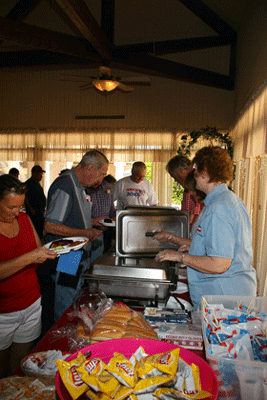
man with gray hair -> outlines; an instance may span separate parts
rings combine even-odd
[[[186,157],[181,155],[177,155],[170,159],[166,166],[166,169],[169,173],[172,178],[184,188],[183,199],[181,205],[181,210],[188,210],[190,213],[190,227],[191,227],[199,215],[203,207],[203,205],[195,201],[192,191],[187,189],[185,186],[185,180],[188,174],[192,169],[192,164],[190,160]]]
[[[85,270],[89,268],[90,264],[91,245],[98,237],[102,235],[101,231],[92,227],[91,218],[91,204],[90,197],[85,194],[85,187],[89,187],[103,180],[108,171],[109,162],[105,155],[97,150],[90,150],[82,158],[79,164],[74,168],[57,177],[50,187],[48,192],[47,207],[45,222],[45,231],[49,242],[58,239],[65,237],[75,237],[79,236],[86,237],[90,240],[84,250],[82,259],[80,263],[79,268],[75,276],[57,272],[55,278],[55,319],[57,320],[72,303],[77,293],[81,288],[84,282],[82,276]]]
[[[116,205],[116,209],[121,210],[129,206],[157,206],[158,202],[158,199],[156,194],[151,183],[145,178],[147,169],[145,163],[139,161],[134,163],[131,171],[131,175],[123,178],[114,183],[112,190],[113,198],[117,203]]]

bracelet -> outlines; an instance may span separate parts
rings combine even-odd
[[[184,264],[184,258],[187,254],[188,253],[183,253],[181,259],[181,263]]]

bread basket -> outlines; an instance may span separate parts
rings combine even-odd
[[[32,377],[39,380],[40,381],[47,386],[55,385],[55,377],[56,373],[53,375],[44,374],[35,372],[33,372],[27,368],[25,368],[24,364],[27,359],[27,358],[32,357],[36,359],[40,360],[40,364],[46,360],[47,356],[47,352],[36,352],[38,353],[33,353],[23,358],[20,364],[20,368],[23,374],[28,377]]]

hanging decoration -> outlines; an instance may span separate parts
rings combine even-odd
[[[198,140],[201,136],[202,138],[208,140],[212,143],[213,140],[219,141],[223,145],[226,147],[232,159],[233,157],[233,147],[231,138],[228,133],[221,133],[215,128],[208,127],[197,130],[193,130],[191,133],[183,135],[181,138],[181,143],[177,151],[178,155],[182,155],[190,157],[193,147]]]

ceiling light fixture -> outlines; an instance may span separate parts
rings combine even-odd
[[[115,89],[119,84],[119,82],[111,80],[112,79],[95,79],[97,80],[93,80],[92,83],[96,89],[97,89],[103,92],[109,92]]]

